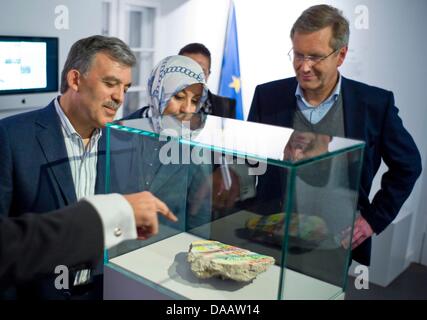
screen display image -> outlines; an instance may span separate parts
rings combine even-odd
[[[22,89],[39,88],[44,88],[47,86],[46,71],[46,43],[40,42],[0,42],[0,90]]]
[[[58,90],[58,38],[17,37],[0,36],[0,94],[7,94],[45,92],[52,92]]]

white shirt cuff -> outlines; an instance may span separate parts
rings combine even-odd
[[[104,234],[104,243],[106,250],[116,245],[125,240],[136,239],[137,237],[136,225],[133,210],[128,201],[121,195],[114,193],[116,194],[98,195],[83,198],[95,207],[102,221]]]

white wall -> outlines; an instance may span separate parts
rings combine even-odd
[[[393,91],[405,126],[413,136],[422,154],[424,167],[426,167],[427,145],[427,130],[424,125],[427,121],[426,102],[426,89],[427,69],[425,61],[427,54],[427,43],[424,39],[427,26],[425,15],[427,11],[427,0],[373,0],[319,1],[307,0],[295,2],[278,0],[235,0],[239,44],[244,111],[247,116],[255,87],[258,84],[294,75],[292,67],[286,55],[291,46],[289,35],[291,26],[302,10],[313,4],[328,3],[342,9],[351,24],[350,49],[347,59],[341,71],[344,76]],[[211,50],[213,59],[212,74],[208,84],[213,92],[217,92],[229,2],[225,0],[161,0],[161,26],[157,33],[158,40],[159,58],[171,54],[176,54],[180,47],[190,42],[202,42]],[[427,175],[424,171],[423,178],[419,179],[411,196],[405,204],[405,210],[414,211],[407,254],[408,259],[419,259],[424,228],[427,222],[426,205],[421,204],[422,194],[427,194]],[[356,29],[355,24],[360,14],[356,9],[361,4],[365,5],[369,14],[369,29]],[[381,186],[378,177],[373,184],[373,193]],[[387,169],[383,166],[380,173]]]
[[[161,6],[159,29],[157,35],[157,46],[158,52],[157,61],[168,55],[173,55],[177,54],[180,48],[191,42],[200,42],[206,45],[212,53],[212,72],[208,83],[213,92],[217,91],[222,60],[222,52],[224,44],[224,36],[226,29],[226,24],[228,13],[228,0],[169,0],[160,0]]]
[[[99,34],[101,30],[101,0],[34,0],[30,1],[26,0],[0,0],[1,15],[0,30],[1,35],[43,36],[54,37],[59,37],[59,73],[61,71],[70,47],[74,42],[81,38],[95,34]],[[6,116],[17,111],[26,111],[34,107],[41,107],[46,105],[55,97],[57,93],[44,93],[40,94],[13,95],[0,96],[0,117]],[[57,16],[54,9],[60,5],[64,5],[68,8],[69,16],[69,30],[58,30],[55,26],[55,19]],[[27,101],[25,104],[20,103],[23,98]]]

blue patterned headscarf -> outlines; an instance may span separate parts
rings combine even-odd
[[[203,85],[202,95],[195,111],[198,112],[203,104],[206,100],[208,91],[203,71],[200,65],[192,59],[186,56],[177,55],[163,58],[152,71],[148,81],[149,105],[150,110],[148,112],[154,117],[159,116],[163,113],[170,99],[179,92],[191,85],[199,83]]]

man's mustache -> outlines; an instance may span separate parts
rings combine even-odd
[[[122,105],[120,104],[119,104],[113,101],[108,101],[103,104],[103,105],[107,107],[111,108],[115,110],[119,110],[117,109]]]

